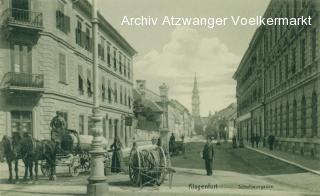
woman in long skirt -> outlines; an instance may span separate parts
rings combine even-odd
[[[122,150],[121,152],[122,145],[120,140],[119,137],[117,137],[114,139],[114,143],[110,146],[111,150],[113,150],[112,161],[111,168],[111,172],[120,173],[123,168],[123,159]]]

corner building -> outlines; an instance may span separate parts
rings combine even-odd
[[[62,111],[66,120],[68,129],[73,129],[82,134],[90,134],[93,93],[91,4],[86,0],[76,1],[68,0],[9,0],[0,2],[1,29],[0,41],[0,137],[16,132],[28,131],[36,138],[50,138],[50,121],[55,115],[56,111]],[[115,136],[119,136],[124,144],[129,144],[133,133],[130,123],[126,119],[133,115],[132,108],[132,92],[133,86],[132,57],[137,53],[120,34],[106,21],[104,17],[98,14],[99,24],[99,48],[99,87],[100,109],[103,116],[103,135],[111,142]]]
[[[312,16],[311,26],[262,26],[257,29],[244,56],[237,70],[234,75],[234,78],[237,82],[236,92],[238,105],[237,112],[237,120],[238,138],[242,137],[246,141],[250,142],[250,138],[257,133],[262,137],[266,137],[271,134],[275,134],[276,140],[275,145],[276,149],[320,159],[320,65],[319,61],[320,57],[320,28],[320,1],[314,0],[272,0],[269,5],[263,17],[287,17]]]

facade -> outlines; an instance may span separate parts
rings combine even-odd
[[[136,88],[134,89],[135,109],[136,117],[138,121],[135,128],[138,129],[153,131],[158,131],[160,137],[161,131],[166,130],[169,134],[174,133],[178,141],[181,136],[187,137],[191,136],[193,129],[193,122],[192,117],[190,113],[185,106],[182,105],[179,101],[175,100],[170,100],[167,95],[168,87],[163,83],[159,88],[159,94],[152,91],[146,87],[146,80],[136,80]]]
[[[73,129],[82,134],[90,134],[92,107],[93,94],[92,55],[91,4],[86,0],[81,1],[61,0],[9,0],[0,2],[1,29],[0,40],[0,76],[1,80],[0,103],[0,136],[9,135],[13,132],[29,132],[36,138],[50,138],[50,122],[57,110],[63,112],[68,129]],[[128,117],[133,115],[132,98],[133,80],[132,57],[137,53],[128,42],[98,13],[99,23],[99,63],[100,109],[103,116],[103,135],[111,142],[115,136],[119,136],[124,144],[128,144],[132,136],[132,129],[129,122]]]
[[[263,17],[297,17],[303,15],[312,17],[312,26],[262,26],[257,29],[243,58],[237,70],[234,75],[234,78],[237,82],[237,120],[238,138],[241,137],[248,141],[252,135],[257,134],[263,137],[273,134],[276,138],[276,148],[290,152],[319,158],[320,154],[320,103],[319,99],[320,89],[320,64],[319,66],[320,51],[319,47],[320,41],[320,2],[315,0],[301,1],[296,0],[290,1],[286,1],[272,0],[269,5]]]

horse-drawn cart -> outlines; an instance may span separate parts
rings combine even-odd
[[[66,133],[61,136],[61,144],[57,143],[56,166],[69,167],[69,174],[72,176],[78,176],[80,172],[89,171],[90,167],[90,155],[89,153],[90,147],[93,137],[89,135],[79,135],[76,131],[72,130],[67,130]],[[45,163],[47,162],[42,162],[41,166],[41,170],[44,175],[47,175],[49,166]]]

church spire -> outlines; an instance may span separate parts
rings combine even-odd
[[[200,117],[200,100],[198,87],[197,78],[197,76],[195,72],[194,83],[192,94],[192,113],[193,117]]]

